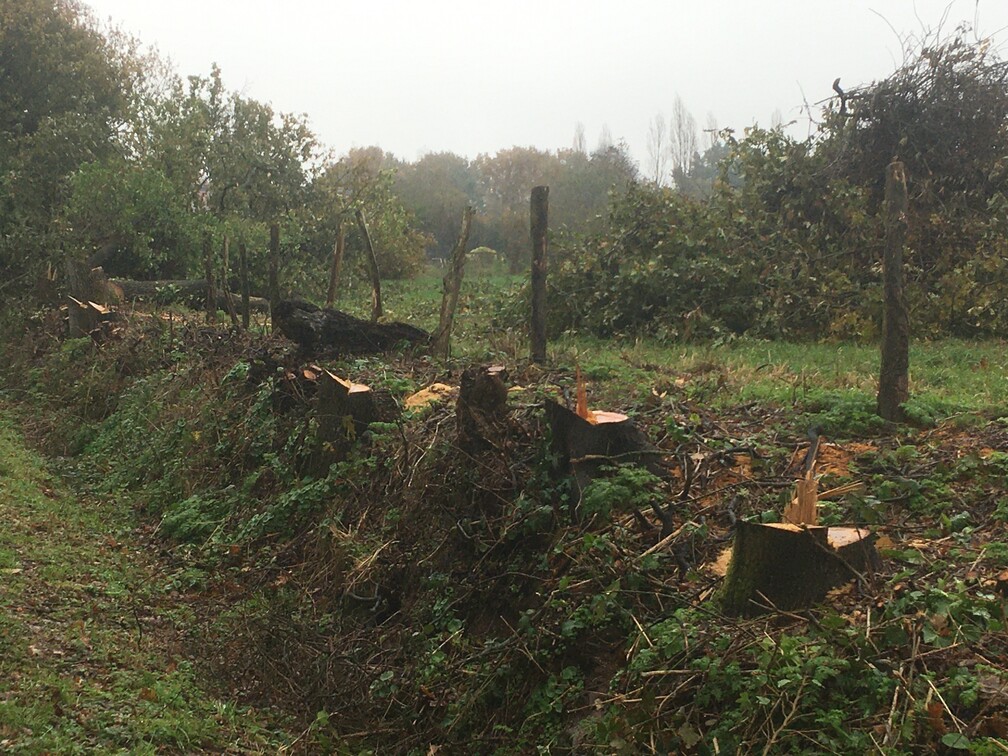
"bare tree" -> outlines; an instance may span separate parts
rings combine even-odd
[[[712,112],[708,112],[706,118],[706,123],[704,131],[705,135],[705,146],[708,151],[720,143],[719,128],[716,117]]]
[[[781,128],[783,124],[783,114],[779,107],[772,112],[770,121],[771,125],[771,129],[775,130]]]
[[[600,134],[598,144],[596,150],[599,152],[604,152],[613,146],[614,143],[611,132],[607,124],[603,124]]]
[[[578,122],[576,125],[573,146],[574,151],[581,154],[587,154],[585,132],[585,128],[583,122]]]
[[[689,173],[697,152],[697,127],[695,119],[685,105],[680,96],[676,95],[671,120],[671,134],[669,139],[671,167],[674,175],[683,176]]]
[[[651,178],[657,186],[665,181],[667,175],[668,147],[667,143],[668,133],[667,121],[662,113],[655,115],[649,125],[647,139],[648,167],[651,173]]]

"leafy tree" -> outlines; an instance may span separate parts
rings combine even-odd
[[[57,262],[63,229],[59,219],[73,172],[83,163],[112,155],[117,149],[116,137],[128,119],[132,80],[121,53],[97,31],[79,4],[70,0],[8,0],[0,6],[0,272],[7,281],[40,272],[46,264]]]
[[[399,164],[395,174],[394,190],[404,205],[415,215],[420,228],[433,238],[432,255],[444,259],[448,257],[456,241],[460,219],[466,205],[482,209],[483,199],[480,184],[480,174],[468,160],[452,153],[427,153],[415,162]]]

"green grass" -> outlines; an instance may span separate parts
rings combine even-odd
[[[264,727],[256,714],[207,693],[193,667],[180,651],[175,629],[187,616],[186,607],[174,605],[152,559],[134,532],[128,506],[73,497],[48,475],[40,458],[27,450],[7,419],[0,416],[0,607],[0,751],[7,753],[83,753],[88,752],[179,753],[210,751],[274,752],[291,739]]]
[[[629,342],[566,334],[550,342],[549,360],[558,367],[580,366],[596,395],[617,407],[643,398],[670,381],[680,381],[697,399],[721,408],[749,402],[795,405],[814,414],[823,406],[845,405],[873,407],[879,366],[879,347],[875,344],[839,343],[789,343],[740,338],[716,344],[666,344],[646,338]],[[910,348],[911,414],[926,421],[960,413],[1008,414],[1008,353],[1002,340],[970,341],[947,339],[939,341],[915,341]],[[524,276],[477,276],[464,279],[453,343],[453,355],[463,359],[513,362],[528,357],[528,343],[522,328],[504,331],[494,326],[508,290],[522,283]],[[441,274],[433,269],[415,280],[383,282],[387,320],[403,320],[432,330],[437,324],[441,295]],[[370,289],[358,281],[345,294],[341,306],[359,315],[369,315]]]

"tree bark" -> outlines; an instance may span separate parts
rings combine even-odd
[[[216,315],[218,302],[215,281],[213,261],[212,241],[208,232],[203,239],[204,264],[206,284],[206,314],[207,322],[212,323],[216,321]]]
[[[280,304],[279,271],[280,243],[280,231],[278,223],[272,223],[270,229],[269,281],[268,281],[271,312]]]
[[[364,240],[366,256],[372,287],[372,322],[377,322],[383,314],[381,295],[381,289],[380,274],[376,255],[363,211],[359,209],[356,212],[356,219]]]
[[[327,294],[325,308],[329,309],[333,308],[338,298],[338,287],[345,247],[345,237],[343,224],[341,220],[337,229],[337,237],[333,251],[328,289]]]
[[[548,203],[549,186],[537,186],[532,189],[530,201],[530,221],[532,250],[531,273],[531,318],[530,322],[531,356],[533,362],[541,364],[546,361],[546,306]]]
[[[574,478],[576,495],[571,502],[572,515],[580,501],[581,495],[590,482],[602,475],[604,467],[622,464],[636,464],[659,476],[667,475],[667,471],[663,468],[661,452],[625,414],[598,411],[591,413],[594,421],[588,420],[554,400],[545,399],[545,415],[550,428],[551,448],[557,467],[557,472],[563,475],[571,474]]]
[[[69,334],[71,339],[77,339],[94,334],[109,311],[99,303],[106,298],[108,286],[105,282],[105,272],[100,268],[90,268],[81,260],[72,259],[68,256],[66,261],[68,296],[68,310]]]
[[[720,594],[723,612],[733,615],[755,615],[774,609],[789,611],[805,609],[822,600],[830,590],[878,566],[879,557],[874,545],[876,536],[865,529],[847,527],[831,528],[783,523],[762,524],[738,520],[731,560]]]
[[[432,351],[447,359],[450,355],[450,339],[462,282],[469,235],[474,211],[471,206],[467,206],[464,211],[460,235],[452,253],[450,267],[443,279],[443,295],[440,313],[439,324]]]
[[[230,272],[229,267],[229,237],[225,235],[223,241],[221,288],[223,292],[223,299],[229,316],[234,327],[238,326],[239,322],[234,302],[228,281]]]
[[[904,292],[903,253],[907,221],[908,198],[904,163],[894,160],[887,168],[884,206],[886,227],[885,246],[883,264],[884,286],[884,305],[880,376],[876,410],[880,416],[889,421],[900,422],[905,418],[903,403],[908,399],[909,341],[909,320]]]
[[[502,366],[474,366],[466,369],[461,376],[459,394],[456,404],[456,417],[459,447],[469,453],[498,446],[508,424],[508,390],[505,384],[507,376]]]
[[[250,292],[247,250],[246,244],[242,241],[239,245],[240,284],[242,301],[242,327],[247,331],[250,325]]]
[[[307,302],[295,300],[284,300],[274,311],[274,326],[288,338],[297,343],[307,352],[326,352],[340,354],[368,354],[391,350],[404,343],[415,346],[427,346],[432,338],[427,332],[404,323],[377,323],[359,319],[337,310],[323,310]]]

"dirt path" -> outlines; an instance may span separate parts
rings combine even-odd
[[[46,471],[43,460],[27,450],[0,407],[0,753],[128,752],[133,753],[277,753],[293,738],[264,726],[259,715],[208,695],[176,644],[176,630],[192,619],[186,607],[175,600],[156,561],[137,543],[128,507],[77,499]]]

